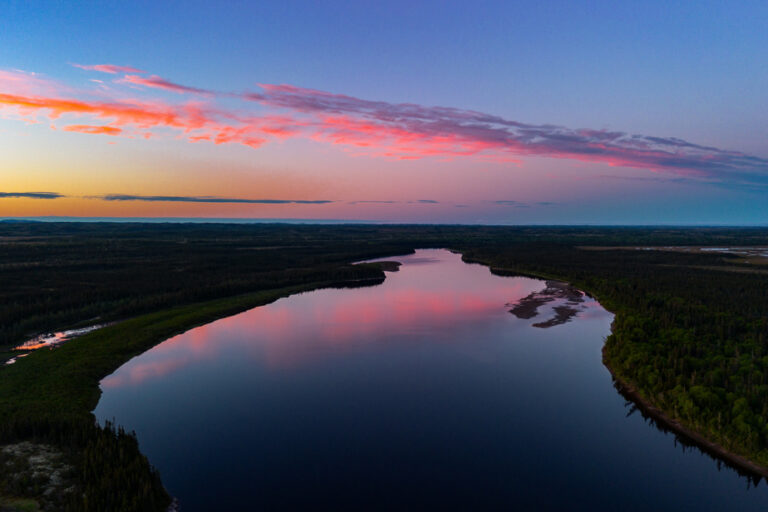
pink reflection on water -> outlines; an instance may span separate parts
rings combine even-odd
[[[491,274],[486,266],[462,264],[460,256],[441,250],[428,250],[409,256],[393,258],[403,263],[399,272],[389,273],[383,285],[368,288],[320,290],[295,296],[196,328],[168,340],[129,362],[101,382],[103,389],[137,385],[147,380],[182,371],[187,367],[211,359],[226,357],[248,358],[260,362],[269,368],[286,368],[308,363],[324,354],[343,352],[370,343],[390,343],[399,336],[451,328],[483,321],[494,316],[510,316],[504,306],[544,287],[544,282],[525,278],[502,278]]]

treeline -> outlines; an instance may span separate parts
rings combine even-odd
[[[587,251],[571,247],[546,244],[524,244],[501,249],[471,249],[464,256],[508,270],[564,278],[598,295],[600,302],[617,314],[611,335],[607,340],[604,352],[605,361],[619,378],[633,386],[654,405],[715,442],[764,466],[768,466],[768,285],[768,275],[761,273],[735,272],[723,268],[722,256],[654,251]]]
[[[20,475],[6,467],[6,471],[0,473],[0,495],[32,497],[47,510],[79,512],[128,511],[158,511],[167,509],[171,500],[156,471],[139,451],[135,435],[108,423],[102,427],[87,419],[73,417],[57,418],[44,415],[38,417],[13,418],[0,424],[0,443],[4,444],[25,441],[53,445],[66,454],[68,463],[74,467],[73,487],[62,492],[51,492],[37,482],[33,475],[26,474]]]
[[[375,247],[351,233],[320,237],[305,229],[284,230],[267,227],[255,230],[226,226],[217,229],[206,226],[191,229],[187,226],[137,226],[112,233],[112,225],[95,226],[84,233],[77,232],[83,226],[31,225],[8,224],[17,231],[26,226],[27,235],[17,234],[0,223],[0,296],[3,306],[0,310],[0,346],[16,344],[38,334],[63,328],[120,319],[170,306],[202,301],[265,289],[277,288],[319,280],[346,280],[360,272],[351,270],[346,262],[399,251],[399,247]],[[60,230],[72,226],[77,231]]]
[[[15,344],[43,332],[122,318],[173,306],[314,280],[317,270],[346,279],[344,262],[410,251],[417,247],[502,247],[517,243],[546,242],[565,245],[669,245],[692,244],[716,245],[764,243],[768,235],[766,228],[633,228],[405,226],[323,226],[289,225],[78,223],[0,222],[0,300],[0,347]]]

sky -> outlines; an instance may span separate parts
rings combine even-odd
[[[629,224],[768,225],[768,5],[765,1],[713,2],[432,1],[118,2],[4,1],[0,17],[0,217],[56,216],[329,219],[386,222],[494,224]]]

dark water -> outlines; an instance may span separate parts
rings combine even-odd
[[[103,396],[95,412],[99,420],[112,419],[137,433],[143,451],[160,471],[168,490],[179,498],[183,511],[336,508],[582,510],[768,510],[768,487],[748,488],[748,481],[695,449],[683,450],[672,435],[661,433],[636,414],[630,416],[601,361],[600,351],[613,316],[588,297],[528,278],[493,276],[485,266],[463,264],[459,256],[438,249],[401,257],[401,271],[388,274],[384,284],[368,288],[317,291],[296,296],[200,327],[167,341],[132,360],[102,382]]]

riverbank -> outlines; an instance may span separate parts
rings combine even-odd
[[[356,279],[345,282],[327,281],[258,292],[177,307],[127,320],[91,333],[75,341],[53,349],[33,352],[20,363],[3,368],[0,384],[0,410],[9,417],[29,412],[46,411],[49,415],[88,416],[97,403],[100,395],[98,383],[125,362],[168,338],[209,322],[269,303],[290,295],[327,287],[350,285],[357,286],[376,284],[384,280],[383,273],[379,278]]]
[[[83,502],[73,499],[67,510],[164,510],[171,501],[160,482],[159,477],[139,450],[136,439],[118,429],[96,427],[92,412],[100,398],[99,382],[127,361],[169,338],[193,328],[295,294],[328,287],[358,286],[378,284],[385,279],[382,271],[372,278],[370,268],[360,270],[358,278],[341,281],[318,281],[295,286],[244,294],[233,297],[171,308],[160,312],[144,315],[111,325],[53,349],[33,352],[18,363],[0,369],[0,443],[7,445],[27,440],[71,447],[75,454],[70,462],[80,475],[88,475],[87,481],[79,481],[83,495]],[[146,496],[145,505],[123,507],[126,493],[134,493],[131,503],[142,503],[142,492]],[[30,498],[36,498],[35,491],[30,490]],[[0,475],[3,483],[9,475]]]
[[[623,397],[634,404],[644,417],[651,419],[662,431],[674,433],[683,444],[695,446],[715,459],[725,463],[741,474],[747,476],[755,477],[755,484],[762,478],[768,479],[768,469],[713,442],[701,434],[685,426],[679,421],[668,415],[662,410],[655,406],[641,394],[638,390],[616,375],[615,371],[606,360],[606,349],[605,344],[602,350],[603,356],[603,363],[610,373],[613,380],[614,386]]]
[[[768,482],[768,467],[757,463],[744,456],[731,451],[713,441],[703,434],[687,426],[681,421],[655,405],[641,394],[639,390],[618,376],[617,370],[612,367],[606,355],[608,339],[602,348],[603,364],[610,373],[617,391],[625,398],[634,404],[643,415],[653,421],[661,430],[673,433],[679,441],[687,445],[692,445],[711,456],[716,460],[724,463],[738,472],[746,476],[752,477],[755,484],[764,477]],[[583,291],[588,295],[597,299],[604,308],[618,317],[621,313],[617,307],[601,300],[583,284],[571,283],[566,276],[549,273],[530,271],[525,271],[493,266],[493,262],[478,258],[468,258],[463,256],[464,261],[486,265],[492,273],[504,276],[522,276],[548,280],[556,280],[567,282]]]

